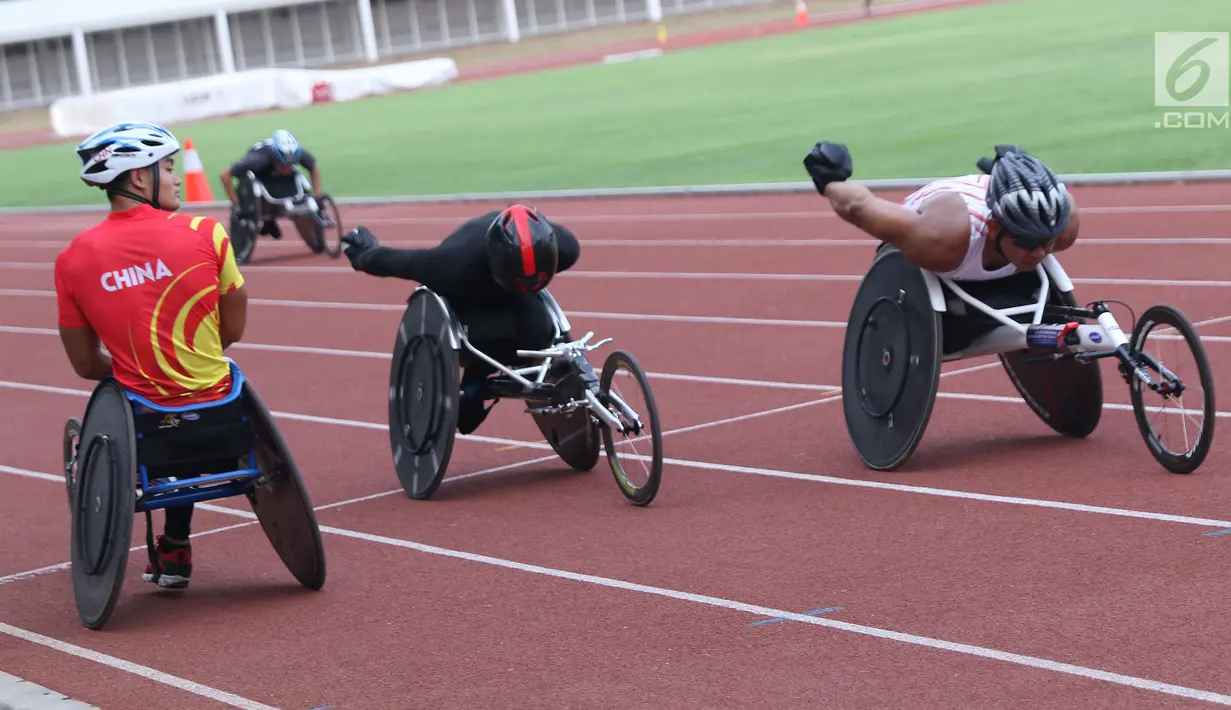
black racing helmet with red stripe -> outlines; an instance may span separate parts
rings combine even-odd
[[[537,209],[520,204],[514,204],[501,211],[492,222],[487,233],[487,241],[490,265],[494,279],[505,289],[513,293],[526,294],[536,293],[547,286],[556,274],[558,263],[557,238],[551,225]]]

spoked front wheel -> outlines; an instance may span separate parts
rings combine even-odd
[[[1141,433],[1152,455],[1164,468],[1173,473],[1190,474],[1204,462],[1212,441],[1215,421],[1214,383],[1206,353],[1190,321],[1176,308],[1156,304],[1146,311],[1136,323],[1129,346],[1139,366],[1154,382],[1153,388],[1134,372],[1127,373],[1133,410]],[[1145,340],[1157,327],[1152,344],[1147,346]]]
[[[616,350],[605,361],[600,379],[599,399],[609,412],[618,419],[625,431],[617,432],[605,421],[601,427],[605,451],[615,479],[625,497],[635,505],[646,506],[653,500],[659,489],[663,462],[662,437],[657,407],[647,375],[637,359],[628,351]],[[649,453],[643,453],[647,445],[652,448]],[[617,435],[623,438],[617,443],[615,439]],[[621,461],[621,454],[628,463]]]

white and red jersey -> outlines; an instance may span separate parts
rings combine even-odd
[[[986,194],[991,177],[982,173],[939,179],[929,183],[907,197],[903,204],[917,211],[928,198],[945,192],[958,194],[966,204],[970,221],[970,239],[968,248],[962,262],[955,270],[937,273],[936,275],[956,280],[985,281],[1006,277],[1017,273],[1016,267],[1010,264],[992,271],[985,270],[983,266],[983,249],[988,236],[991,213],[986,203]]]

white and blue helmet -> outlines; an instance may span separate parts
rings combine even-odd
[[[123,174],[131,170],[149,167],[181,150],[180,142],[166,128],[154,123],[135,121],[119,123],[99,131],[78,144],[76,151],[81,163],[79,175],[86,184],[105,188]]]
[[[284,164],[292,164],[298,161],[302,154],[302,149],[296,138],[288,131],[284,129],[276,130],[269,142],[275,159]]]

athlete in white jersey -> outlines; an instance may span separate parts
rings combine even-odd
[[[928,199],[943,193],[956,194],[962,199],[969,214],[969,245],[959,267],[946,271],[938,272],[938,275],[957,280],[984,281],[1010,276],[1019,271],[1012,262],[991,270],[985,267],[984,255],[986,251],[990,223],[993,219],[986,198],[990,175],[968,175],[959,177],[935,180],[908,196],[902,205],[917,212]]]
[[[846,181],[852,173],[852,160],[846,147],[839,143],[818,142],[803,162],[819,192],[829,200],[838,216],[878,239],[898,248],[908,260],[920,267],[954,280],[991,281],[1034,269],[1048,254],[1069,248],[1078,237],[1079,221],[1075,202],[1057,176],[1042,162],[1014,146],[999,145],[995,160],[983,159],[977,163],[986,174],[940,179],[921,188],[900,204],[876,197],[865,187]]]

